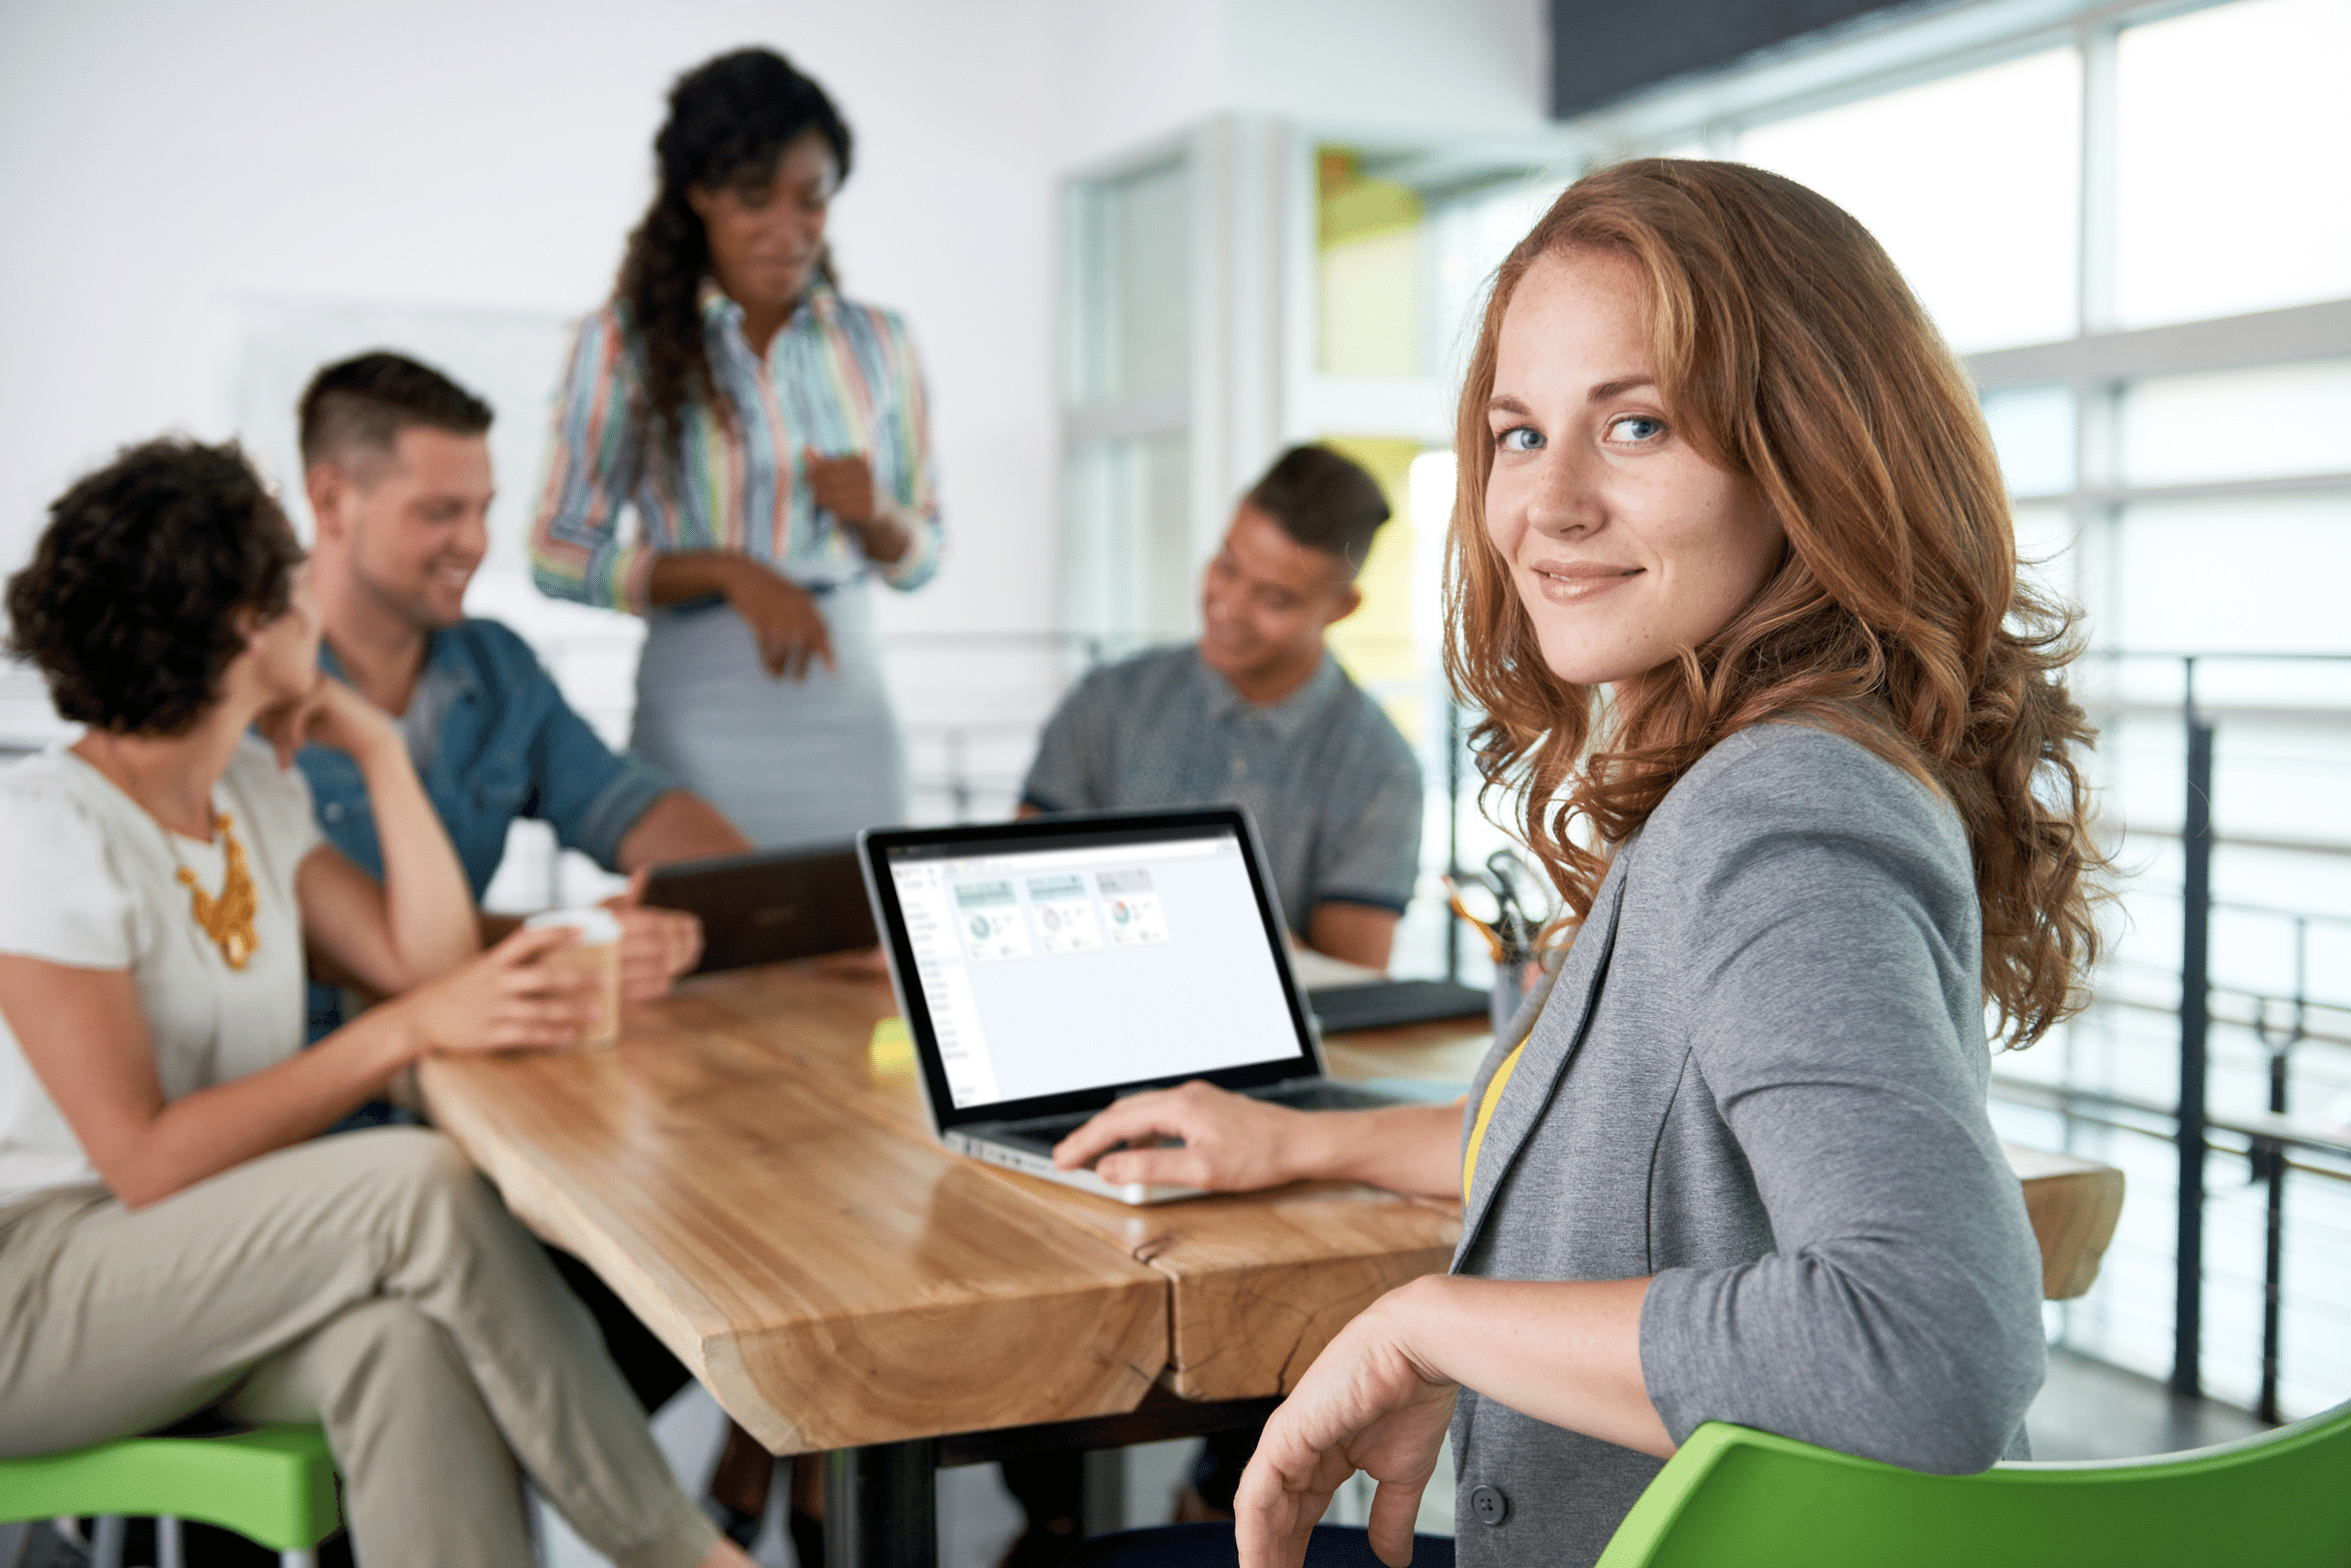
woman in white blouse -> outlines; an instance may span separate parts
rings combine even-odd
[[[31,563],[7,585],[12,651],[41,668],[61,714],[90,728],[0,777],[0,1455],[58,1450],[150,1429],[213,1406],[235,1419],[321,1421],[343,1472],[356,1554],[374,1568],[402,1563],[529,1562],[517,1464],[590,1543],[622,1565],[744,1564],[677,1487],[590,1321],[494,1195],[437,1134],[402,1128],[313,1140],[427,1051],[566,1045],[579,1035],[583,998],[539,959],[564,933],[524,932],[476,957],[467,882],[389,721],[316,668],[319,627],[300,550],[282,512],[235,448],[165,440],[132,448],[59,498]],[[361,765],[386,857],[380,886],[319,838],[293,752],[307,740],[344,748]],[[304,942],[394,999],[302,1051]]]

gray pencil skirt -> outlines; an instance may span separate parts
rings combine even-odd
[[[844,839],[864,827],[897,824],[906,814],[905,750],[883,680],[870,594],[861,582],[832,590],[817,599],[831,633],[838,669],[815,668],[800,682],[771,676],[762,665],[748,624],[726,605],[651,612],[639,669],[632,746],[644,759],[675,774],[728,816],[755,844],[776,846]]]

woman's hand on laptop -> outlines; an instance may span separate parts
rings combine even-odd
[[[1329,1115],[1299,1112],[1228,1092],[1203,1081],[1194,1081],[1174,1089],[1139,1093],[1118,1100],[1060,1143],[1052,1153],[1055,1165],[1066,1170],[1093,1166],[1096,1175],[1111,1185],[1144,1184],[1182,1185],[1212,1191],[1250,1191],[1282,1185],[1324,1173],[1315,1168],[1313,1123],[1330,1119]]]
[[[1172,1090],[1146,1092],[1118,1100],[1055,1147],[1053,1162],[1062,1169],[1092,1168],[1107,1184],[1179,1184],[1211,1191],[1253,1191],[1317,1178],[1357,1181],[1400,1193],[1459,1201],[1462,1104],[1412,1105],[1365,1111],[1294,1111],[1194,1081]]]

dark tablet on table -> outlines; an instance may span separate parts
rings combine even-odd
[[[878,940],[855,843],[804,846],[669,863],[652,869],[643,901],[650,905],[695,913],[702,921],[705,947],[696,974],[873,947]]]

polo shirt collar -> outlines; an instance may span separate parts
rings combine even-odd
[[[1204,709],[1209,718],[1219,723],[1236,714],[1246,714],[1283,740],[1297,733],[1341,685],[1345,676],[1327,647],[1313,675],[1297,690],[1272,705],[1260,705],[1249,702],[1224,678],[1195,653],[1194,669],[1201,686]]]

